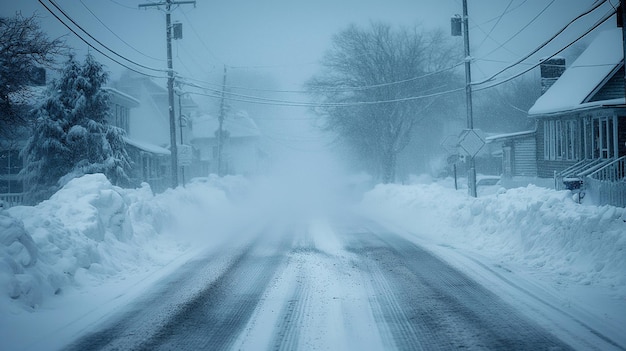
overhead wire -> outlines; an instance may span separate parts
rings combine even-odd
[[[375,84],[371,85],[355,86],[352,87],[346,86],[339,88],[329,88],[325,86],[317,86],[325,89],[319,89],[320,92],[342,92],[359,91],[373,89],[390,86],[406,83],[422,79],[456,69],[465,63],[461,61],[451,66],[434,72],[430,72],[423,75],[402,80],[385,83]],[[238,86],[228,85],[223,86],[222,84],[208,82],[192,78],[184,78],[189,81],[219,87],[224,87],[228,89],[233,89],[264,92],[283,93],[307,94],[311,92],[307,90],[285,90],[267,89]]]
[[[147,66],[132,60],[124,56],[113,50],[104,44],[92,35],[81,26],[70,16],[53,0],[47,0],[53,6],[67,19],[73,24],[90,38],[98,44],[110,52],[114,55],[130,63],[142,68],[153,71],[160,72],[168,72],[168,70],[164,69],[155,68]],[[43,0],[38,0],[42,4],[43,6]],[[49,11],[51,10],[48,7],[44,5]],[[55,15],[56,18],[60,20],[60,18]],[[66,25],[68,28],[70,27]]]
[[[126,41],[116,33],[101,20],[84,2],[83,0],[79,0],[80,2],[87,11],[101,24],[111,33],[123,43],[134,51],[145,57],[155,60],[163,62],[167,61],[166,60],[148,55],[137,49]]]
[[[491,38],[491,35],[495,29],[507,12],[507,11],[511,6],[514,1],[515,0],[510,0],[508,4],[501,15],[497,17],[496,23],[492,26],[488,33],[486,33],[483,39],[476,47],[476,49],[480,48],[485,42],[488,38]]]
[[[274,103],[281,105],[288,106],[317,107],[343,107],[365,105],[372,105],[390,103],[404,102],[436,97],[447,94],[464,90],[465,88],[463,87],[435,93],[386,100],[364,101],[357,101],[341,103],[321,103],[298,101],[294,101],[275,99],[266,98],[241,94],[215,89],[205,87],[191,83],[186,83],[184,82],[181,84],[205,90],[215,94],[199,93],[195,93],[195,94],[221,98],[223,97],[234,101],[269,104]]]
[[[65,22],[51,9],[47,5],[43,3],[43,0],[38,0],[39,3],[51,14],[62,24],[82,41],[90,47],[101,54],[119,65],[139,74],[153,78],[166,78],[166,76],[161,76],[144,72],[132,67],[125,63],[113,57],[91,43],[74,30],[70,25]]]
[[[485,55],[485,57],[490,55],[508,43],[518,35],[521,33],[542,15],[556,0],[551,0],[544,8],[513,35],[511,36],[497,47]]]
[[[551,55],[547,57],[549,58],[554,57],[574,44],[583,38],[595,29],[611,18],[615,12],[615,10],[610,10],[607,14],[581,35],[562,48]],[[491,88],[500,85],[527,73],[531,70],[539,66],[542,62],[539,62],[526,69],[512,76],[502,80],[490,85],[473,89],[473,91],[479,91]]]
[[[192,21],[189,18],[185,12],[186,11],[181,11],[187,22],[192,30],[192,31],[197,38],[200,42],[203,47],[207,52],[211,56],[219,63],[224,64],[223,60],[219,59],[216,54],[212,51],[199,34],[195,28]]]
[[[493,80],[494,78],[519,64],[527,59],[539,51],[546,46],[551,42],[563,32],[571,25],[578,20],[594,11],[608,0],[601,0],[590,8],[577,16],[571,20],[563,27],[552,36],[546,41],[541,44],[536,48],[529,53],[524,56],[513,63],[508,65],[504,68],[493,74],[487,78],[477,82],[471,82],[470,85],[478,85],[486,83]]]

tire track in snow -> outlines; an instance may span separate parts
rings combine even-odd
[[[466,254],[460,253],[465,257],[492,274],[507,284],[545,306],[565,316],[579,325],[590,333],[598,337],[603,341],[619,350],[626,351],[626,347],[621,345],[608,336],[607,336],[569,313],[552,304],[526,289],[513,282],[509,279],[494,270],[478,260]],[[587,345],[590,347],[598,347],[595,345]],[[571,336],[576,338],[576,334]],[[578,340],[582,342],[584,340]]]
[[[415,349],[417,344],[431,350],[456,348],[487,349],[527,349],[540,350],[545,349],[566,350],[571,348],[536,325],[524,318],[513,309],[487,290],[470,279],[414,244],[391,233],[370,233],[353,234],[352,250],[366,259],[367,269],[371,272],[379,309],[386,324],[381,331],[387,328],[393,337],[396,345],[400,349]],[[406,340],[412,338],[418,340]]]
[[[227,349],[233,344],[257,306],[272,277],[284,261],[290,243],[283,237],[281,241],[276,243],[264,243],[260,249],[258,244],[244,255],[239,264],[235,265],[200,296],[186,305],[185,309],[174,318],[155,336],[140,348],[146,350],[192,350],[207,349],[222,350]]]
[[[90,334],[74,342],[68,349],[73,350],[150,350],[167,349],[186,350],[209,349],[224,349],[230,345],[251,314],[275,271],[283,263],[290,244],[283,235],[280,239],[275,235],[262,235],[258,236],[241,250],[220,255],[207,257],[193,262],[177,273],[173,279],[166,279],[160,290],[137,302],[130,311],[110,321],[105,328]],[[215,265],[216,261],[224,261],[223,265]]]
[[[276,334],[272,343],[272,350],[282,351],[297,350],[298,346],[301,328],[308,303],[309,291],[303,276],[299,276],[296,287],[291,297],[286,303],[279,315],[281,316],[275,326]]]

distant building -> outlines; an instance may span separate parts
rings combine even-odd
[[[134,120],[134,110],[140,106],[140,102],[133,97],[114,88],[107,87],[103,89],[108,91],[110,95],[110,112],[108,122],[124,130],[126,134],[125,141],[127,146],[126,149],[133,162],[133,167],[129,176],[133,185],[137,186],[143,182],[147,182],[154,191],[163,191],[168,185],[170,162],[170,152],[168,149],[134,138],[137,133],[137,128],[140,128]]]
[[[261,153],[258,146],[261,133],[253,119],[246,113],[242,111],[233,116],[228,116],[223,122],[224,139],[222,151],[222,170],[224,174],[254,174],[258,172]],[[200,168],[199,173],[206,175],[210,173],[218,174],[218,145],[217,132],[219,128],[219,122],[217,117],[209,115],[203,115],[193,119],[193,126],[191,143],[197,152],[198,164]]]

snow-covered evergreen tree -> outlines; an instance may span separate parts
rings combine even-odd
[[[126,185],[128,181],[127,172],[130,168],[130,159],[125,149],[124,130],[108,124],[107,117],[109,113],[108,94],[102,87],[109,77],[101,65],[89,54],[82,65],[71,56],[60,79],[52,83],[44,102],[36,111],[36,123],[33,134],[21,154],[26,160],[26,167],[22,172],[31,202],[39,201],[48,197],[62,185],[71,179],[84,174],[103,173],[116,185]]]

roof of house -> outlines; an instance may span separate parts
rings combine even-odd
[[[603,105],[624,103],[624,98],[602,101],[588,102],[591,94],[596,91],[599,85],[606,81],[607,77],[620,66],[624,58],[622,34],[621,27],[601,32],[597,36],[587,48],[565,71],[562,75],[535,103],[528,112],[530,116],[563,112]]]
[[[162,147],[145,142],[135,140],[128,137],[124,137],[124,141],[128,144],[140,149],[154,154],[165,155],[169,155],[171,154],[170,150]]]
[[[505,140],[509,140],[522,138],[533,137],[535,133],[535,130],[529,130],[525,131],[522,131],[510,133],[491,135],[486,137],[485,140],[488,143],[500,141]]]
[[[260,132],[254,120],[248,116],[248,114],[242,111],[233,116],[229,116],[223,120],[223,130],[228,131],[230,138],[251,137],[256,137],[260,136]],[[210,115],[202,115],[193,120],[193,138],[197,139],[202,138],[215,138],[215,133],[219,127],[219,122],[217,117]]]
[[[139,100],[132,96],[114,88],[110,87],[103,87],[104,90],[109,92],[111,93],[111,97],[113,101],[119,102],[129,107],[135,107],[139,106],[140,102]]]

